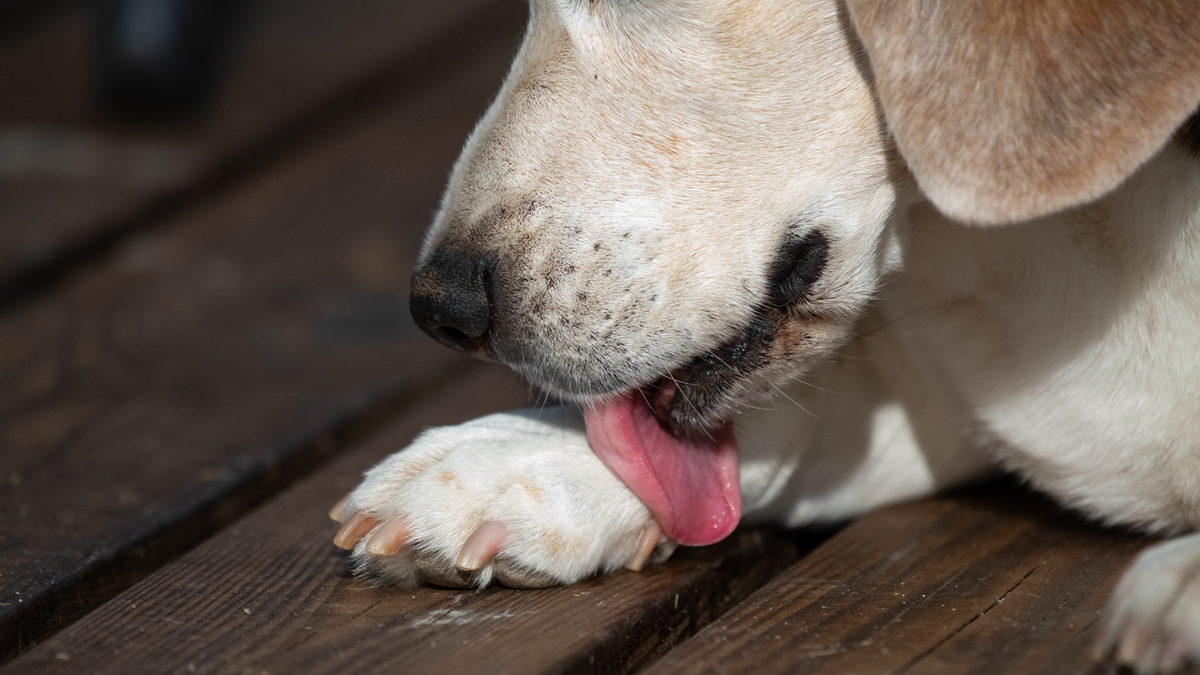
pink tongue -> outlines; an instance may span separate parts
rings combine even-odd
[[[666,533],[683,545],[705,545],[721,540],[735,528],[740,518],[741,505],[736,442],[730,425],[719,431],[713,440],[683,440],[673,437],[661,427],[640,391],[632,391],[617,399],[585,408],[585,420],[589,442],[597,457],[649,507]]]

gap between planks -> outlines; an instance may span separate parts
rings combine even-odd
[[[920,675],[1062,675],[1097,672],[1088,655],[1093,629],[1117,579],[1151,539],[1089,525],[1057,508],[1044,497],[1013,486],[983,486],[932,499],[881,509],[857,521],[647,671],[647,675],[701,674],[748,675],[793,674]]]

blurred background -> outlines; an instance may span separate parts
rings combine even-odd
[[[500,85],[525,23],[526,6],[513,0],[0,0],[0,663],[69,623],[351,446],[368,428],[474,366],[420,333],[409,319],[407,296],[412,264],[452,163],[472,126]],[[476,414],[519,404],[523,385],[499,371],[487,371],[488,402]]]
[[[515,0],[504,5],[484,0],[348,0],[0,0],[0,287],[9,291],[26,274],[129,224],[165,195],[191,190],[258,153],[294,142],[333,117],[363,106],[365,97],[384,95],[446,73],[447,68],[502,32],[511,44],[514,16],[524,10]]]

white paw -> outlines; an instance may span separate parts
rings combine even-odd
[[[433,429],[419,436],[410,447],[392,456],[368,472],[363,483],[334,508],[331,516],[344,523],[334,543],[352,549],[357,574],[379,583],[409,585],[422,582],[455,587],[482,586],[495,581],[510,587],[531,588],[570,583],[624,566],[639,569],[649,560],[666,559],[673,547],[642,502],[601,463],[588,446],[581,414],[571,408],[553,408],[540,411],[521,411],[492,415],[458,426]]]
[[[1094,655],[1099,659],[1109,657],[1143,675],[1175,672],[1200,661],[1200,535],[1193,534],[1156,546],[1142,553],[1124,576],[1114,592],[1099,627]]]

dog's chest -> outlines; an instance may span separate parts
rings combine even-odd
[[[930,384],[965,401],[973,416],[971,431],[1014,466],[1033,476],[1042,486],[1101,515],[1119,507],[1120,494],[1139,502],[1162,502],[1163,512],[1196,494],[1197,485],[1179,485],[1200,454],[1200,233],[1196,213],[1199,182],[1194,167],[1151,180],[1152,166],[1104,201],[1051,219],[1006,228],[972,229],[946,222],[931,211],[915,211],[904,272],[881,293],[882,307],[894,325],[889,329],[936,382]]]

